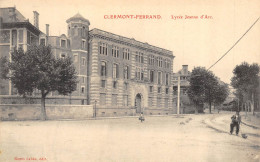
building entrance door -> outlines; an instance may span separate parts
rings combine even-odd
[[[142,110],[141,105],[141,95],[139,93],[136,95],[135,102],[136,113],[141,113]]]

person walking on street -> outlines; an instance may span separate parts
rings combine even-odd
[[[145,119],[143,115],[143,112],[141,112],[140,115],[139,119],[142,123]]]
[[[237,111],[236,114],[231,117],[232,123],[231,121],[230,128],[230,134],[234,133],[233,132],[234,127],[236,127],[236,135],[238,135],[239,131],[239,129],[241,121],[241,117],[239,113],[239,111]]]

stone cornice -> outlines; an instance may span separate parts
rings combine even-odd
[[[92,38],[98,38],[110,41],[121,44],[133,47],[149,52],[155,53],[169,57],[173,58],[175,57],[171,51],[165,49],[150,45],[151,44],[141,42],[136,40],[132,38],[132,39],[125,37],[121,36],[98,29],[95,28],[89,31],[90,40]]]

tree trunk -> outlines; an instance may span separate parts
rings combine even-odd
[[[195,114],[198,114],[198,106],[199,105],[195,104]]]
[[[213,103],[209,102],[209,112],[211,115],[211,104]]]
[[[41,101],[41,120],[46,120],[46,115],[45,102],[45,96],[42,96]]]
[[[255,108],[254,105],[255,107],[254,100],[254,91],[252,94],[252,112],[254,116],[255,114]]]

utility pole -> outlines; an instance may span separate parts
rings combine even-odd
[[[178,76],[178,84],[177,97],[177,114],[180,114],[180,76]]]
[[[96,120],[96,105],[97,101],[95,99],[94,112],[94,116]]]

